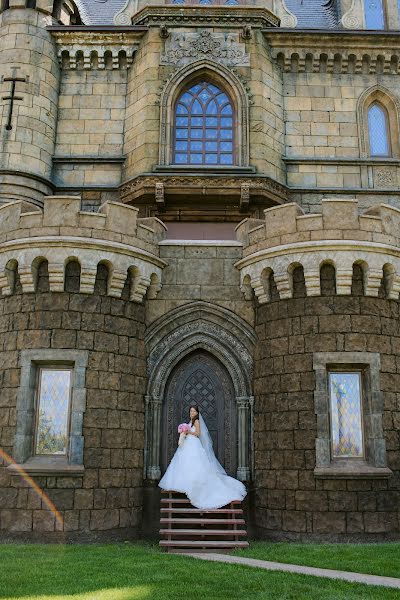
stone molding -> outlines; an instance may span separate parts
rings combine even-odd
[[[384,401],[380,386],[380,354],[371,352],[343,352],[318,352],[313,355],[313,367],[316,379],[316,387],[314,392],[315,412],[317,416],[316,461],[315,474],[320,477],[326,476],[344,478],[363,477],[386,477],[393,473],[387,468],[386,457],[386,444],[383,429],[383,419]],[[343,368],[356,367],[364,370],[363,381],[364,391],[362,401],[363,423],[363,434],[366,450],[366,458],[362,460],[349,458],[344,461],[340,460],[333,460],[331,454],[330,419],[330,408],[328,386],[328,379],[329,365],[342,366]]]
[[[251,438],[250,428],[253,404],[251,391],[253,366],[252,354],[256,339],[253,329],[239,317],[227,309],[202,301],[197,301],[175,309],[158,319],[147,328],[145,339],[148,355],[147,371],[148,375],[148,385],[146,397],[146,424],[145,477],[152,479],[159,479],[161,475],[159,460],[161,440],[161,413],[167,380],[174,367],[188,354],[197,349],[204,349],[216,357],[226,368],[233,382],[238,413],[238,465],[237,476],[242,480],[250,479],[252,459],[249,455],[249,446]]]
[[[182,66],[203,58],[209,59],[227,66],[250,66],[250,58],[246,51],[245,43],[240,43],[239,33],[215,33],[204,29],[197,32],[185,32],[173,31],[165,41],[165,50],[163,55],[161,55],[160,64],[167,65]]]
[[[369,32],[362,33],[354,32],[323,31],[316,33],[301,31],[290,31],[286,32],[278,30],[265,31],[265,36],[271,48],[272,55],[285,73],[337,73],[345,74],[349,73],[372,74],[378,73],[398,75],[400,68],[400,51],[396,39],[386,31],[375,35]]]
[[[116,69],[122,69],[130,67],[145,31],[127,32],[117,32],[69,31],[50,31],[56,43],[58,62],[62,69],[102,70],[107,68]]]
[[[174,114],[174,104],[179,93],[191,79],[204,74],[213,79],[229,92],[235,107],[235,134],[237,150],[236,166],[247,167],[249,164],[249,99],[245,89],[238,76],[225,66],[212,60],[203,58],[185,65],[173,74],[164,87],[160,97],[160,142],[159,165],[172,165],[172,145]]]
[[[186,194],[203,196],[205,187],[210,195],[214,192],[219,195],[223,194],[240,199],[243,185],[248,186],[250,199],[256,195],[269,200],[275,204],[284,202],[288,197],[288,189],[269,177],[249,176],[239,172],[229,175],[225,173],[217,174],[213,173],[208,174],[204,173],[195,174],[177,173],[171,174],[160,174],[140,175],[122,185],[120,191],[121,199],[125,202],[131,202],[144,196],[150,196],[155,197],[157,183],[162,183],[164,187],[164,196],[168,204],[168,194]]]
[[[23,202],[12,203],[0,207],[0,289],[3,295],[13,294],[13,282],[17,270],[24,293],[36,291],[38,265],[43,260],[48,260],[49,284],[50,291],[64,291],[65,267],[70,260],[79,261],[81,268],[80,293],[93,293],[98,263],[105,262],[109,268],[108,294],[120,298],[129,270],[133,279],[130,295],[132,301],[141,302],[148,289],[151,289],[151,297],[155,297],[161,286],[161,272],[166,262],[159,258],[157,241],[164,235],[165,227],[158,219],[137,219],[138,209],[117,203],[107,203],[101,207],[101,213],[86,213],[80,210],[80,197],[53,196],[45,198],[43,211],[23,213]]]
[[[85,378],[89,352],[80,350],[50,349],[37,349],[33,350],[22,350],[20,356],[21,373],[20,382],[17,398],[17,422],[13,452],[13,457],[17,463],[24,463],[33,456],[34,416],[35,412],[34,408],[36,388],[36,372],[39,365],[57,363],[65,365],[71,365],[73,374],[72,383],[70,429],[68,451],[68,458],[64,461],[67,469],[69,465],[83,465],[83,449],[84,445],[83,428],[83,417],[86,406],[86,397]],[[53,457],[49,457],[48,463],[54,461]],[[46,461],[42,459],[41,465]]]
[[[399,300],[400,284],[400,210],[384,204],[376,205],[359,216],[357,200],[322,200],[322,214],[305,214],[297,204],[289,204],[264,210],[266,220],[245,219],[236,228],[237,237],[244,243],[244,257],[234,265],[240,270],[241,288],[246,298],[250,299],[249,290],[253,290],[260,304],[270,301],[269,275],[273,274],[280,299],[291,298],[293,293],[292,273],[297,266],[303,266],[307,296],[320,296],[320,268],[325,262],[335,266],[337,295],[351,295],[353,264],[358,263],[363,269],[365,295],[377,297],[382,281],[385,275],[387,298]]]
[[[184,6],[180,5],[152,6],[146,6],[137,11],[138,5],[136,0],[127,0],[125,7],[114,16],[114,25],[144,25],[150,27],[159,27],[160,25],[189,27],[210,26],[229,28],[248,26],[259,29],[278,27],[280,22],[279,18],[267,9],[253,6],[235,6],[233,10],[226,10],[226,6]]]

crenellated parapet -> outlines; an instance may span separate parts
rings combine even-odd
[[[326,199],[322,201],[322,214],[305,214],[299,205],[292,203],[264,210],[265,219],[245,219],[236,228],[237,237],[244,245],[243,259],[235,263],[241,274],[241,288],[247,298],[251,297],[252,289],[261,304],[270,301],[276,293],[280,299],[290,298],[294,295],[294,272],[300,270],[307,296],[321,296],[321,268],[325,265],[333,266],[336,293],[340,295],[351,295],[356,270],[361,274],[363,293],[369,296],[382,296],[397,300],[400,292],[400,210],[388,205],[378,204],[359,215],[357,200]]]
[[[32,211],[32,207],[21,201],[6,204],[0,207],[0,291],[3,296],[14,293],[17,283],[23,293],[37,292],[39,267],[43,262],[47,263],[49,291],[58,292],[66,290],[66,268],[71,262],[78,263],[80,272],[78,292],[90,294],[94,292],[99,264],[107,268],[107,294],[119,298],[128,287],[128,299],[141,303],[145,294],[154,298],[161,287],[161,272],[166,263],[159,258],[158,243],[165,235],[165,225],[157,218],[137,219],[138,209],[124,204],[108,202],[101,206],[98,213],[81,211],[81,199],[76,196],[51,196],[45,198],[43,209]]]

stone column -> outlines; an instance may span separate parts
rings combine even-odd
[[[241,481],[248,481],[250,478],[249,453],[249,411],[251,402],[250,401],[251,397],[237,397],[236,399],[238,419],[238,459],[237,478]]]
[[[160,460],[159,462],[160,450],[161,428],[161,410],[162,402],[158,396],[146,396],[146,406],[147,410],[146,419],[146,431],[147,438],[145,462],[146,464],[146,478],[150,480],[159,480],[161,477]]]

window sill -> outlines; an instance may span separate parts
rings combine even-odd
[[[34,457],[21,464],[14,463],[8,466],[7,469],[12,472],[19,473],[23,472],[32,475],[46,475],[55,476],[59,475],[66,476],[79,476],[83,474],[85,470],[84,466],[82,465],[69,464],[65,458]]]
[[[346,461],[344,462],[332,462],[330,466],[326,467],[316,467],[314,470],[314,477],[318,479],[386,479],[394,475],[390,468],[386,467],[375,467],[364,462],[356,461]]]

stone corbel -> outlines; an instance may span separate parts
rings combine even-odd
[[[342,26],[347,29],[364,29],[363,5],[361,0],[352,0],[350,8],[343,16],[341,20]]]
[[[279,17],[280,21],[280,27],[287,28],[295,28],[297,25],[297,17],[290,11],[286,5],[284,0],[274,0],[273,9],[274,14]]]
[[[250,185],[247,183],[242,183],[241,185],[240,206],[240,210],[245,212],[248,208],[250,200]]]
[[[164,184],[158,181],[155,185],[155,196],[156,204],[159,206],[165,206],[165,191]]]

